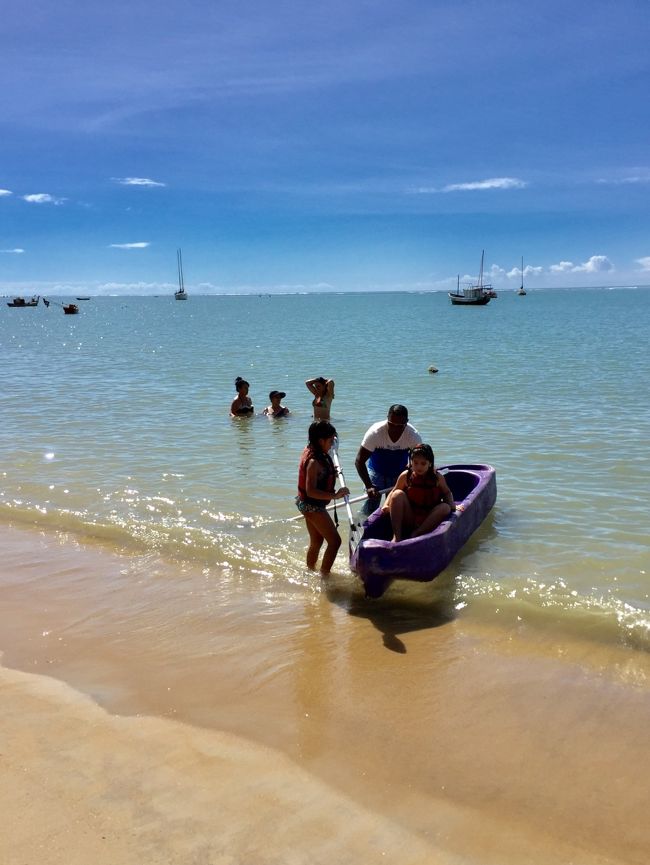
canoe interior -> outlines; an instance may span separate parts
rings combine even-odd
[[[359,544],[351,552],[350,565],[363,581],[367,596],[380,597],[395,578],[421,582],[431,581],[446,568],[471,535],[481,524],[496,501],[496,474],[493,467],[485,464],[461,464],[441,468],[458,509],[430,533],[396,543],[392,541],[392,528],[389,515],[378,509],[364,523]]]
[[[481,480],[479,475],[471,474],[467,471],[452,470],[445,474],[445,479],[454,497],[454,502],[459,503],[466,499],[479,484]],[[390,518],[388,514],[377,511],[368,519],[363,535],[364,540],[373,539],[390,541],[392,534],[392,527]],[[482,470],[485,466],[475,466],[469,465],[463,468],[470,470]]]

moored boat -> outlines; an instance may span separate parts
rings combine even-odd
[[[361,537],[356,547],[350,551],[350,567],[362,580],[368,597],[379,598],[396,578],[421,582],[431,581],[449,565],[454,557],[481,524],[495,503],[497,492],[495,468],[487,464],[455,464],[440,468],[454,496],[456,510],[431,533],[397,542],[391,542],[392,530],[390,516],[377,509],[363,524]]]
[[[16,308],[35,307],[38,305],[39,300],[40,296],[32,296],[31,300],[27,300],[22,297],[15,297],[11,302],[7,302],[7,306]]]
[[[72,303],[63,305],[64,314],[78,314],[80,308],[76,304]]]
[[[479,276],[477,283],[465,287],[461,290],[458,277],[456,292],[449,292],[448,295],[453,305],[478,306],[486,305],[493,298],[497,296],[491,284],[483,284],[484,254],[484,249],[482,252]]]
[[[517,296],[525,296],[526,292],[524,286],[524,272],[523,257],[522,255],[521,264],[521,284],[519,289],[517,292]]]
[[[177,261],[178,273],[179,289],[175,292],[174,296],[176,300],[186,300],[188,295],[185,290],[184,283],[184,279],[181,248],[177,249]]]

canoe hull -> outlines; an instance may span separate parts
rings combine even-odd
[[[421,582],[431,581],[449,565],[454,557],[481,524],[495,503],[497,491],[495,469],[487,464],[449,465],[442,468],[458,509],[430,534],[394,543],[389,540],[392,533],[389,517],[378,509],[364,522],[360,542],[350,555],[350,567],[362,579],[368,596],[380,597],[394,579],[404,579]]]

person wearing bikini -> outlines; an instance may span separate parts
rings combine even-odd
[[[331,405],[334,395],[334,380],[321,377],[305,380],[305,385],[314,396],[312,403],[314,420],[330,420]]]

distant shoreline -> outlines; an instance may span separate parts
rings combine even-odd
[[[236,292],[218,292],[203,293],[188,285],[188,293],[192,298],[221,297],[277,297],[300,296],[324,296],[388,294],[422,295],[427,294],[446,294],[453,286],[447,288],[427,289],[397,289],[393,288],[360,290],[294,291],[270,291],[265,289]],[[614,285],[547,287],[527,287],[527,293],[532,294],[542,292],[608,291],[619,290],[650,290],[650,284],[634,284],[624,285],[612,284]],[[82,283],[82,288],[72,289],[65,293],[58,293],[44,289],[37,283],[29,283],[22,287],[16,287],[1,296],[7,298],[40,292],[48,297],[57,298],[76,297],[76,292],[84,290],[87,294],[88,290]],[[109,298],[173,298],[173,287],[168,287],[168,294],[162,290],[152,293],[110,293],[90,294],[90,299]],[[517,294],[518,287],[496,288],[497,294]]]

